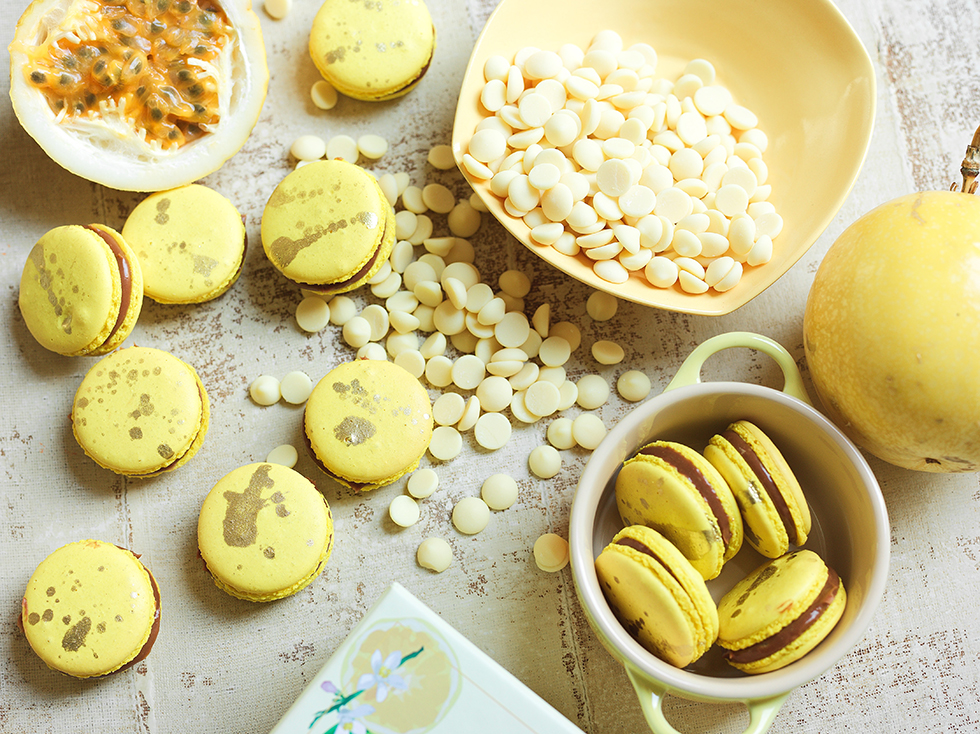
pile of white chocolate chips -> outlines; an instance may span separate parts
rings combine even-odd
[[[633,272],[642,273],[651,285],[662,288],[678,287],[691,294],[730,290],[740,281],[744,266],[759,266],[771,260],[774,240],[784,224],[769,199],[768,169],[762,157],[769,143],[754,112],[736,103],[728,89],[715,82],[715,68],[703,58],[691,61],[676,81],[656,76],[657,54],[650,45],[641,43],[625,48],[622,38],[612,30],[599,32],[586,50],[568,43],[555,52],[527,46],[511,61],[499,55],[486,59],[480,103],[488,115],[479,123],[461,162],[468,173],[502,200],[504,212],[528,225],[530,241],[574,257],[584,254],[597,276],[610,283],[625,283]]]

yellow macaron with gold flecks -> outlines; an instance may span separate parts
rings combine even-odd
[[[811,526],[811,515],[801,487],[788,463],[770,438],[756,425],[745,419],[730,424],[726,430],[712,437],[703,454],[725,479],[731,489],[742,515],[746,540],[759,553],[769,558],[775,558],[787,553],[791,544],[800,547],[806,542]]]
[[[323,77],[345,96],[367,101],[381,101],[395,98],[405,94],[416,86],[429,67],[436,44],[435,30],[428,10],[423,0],[325,0],[314,19],[309,44],[311,58]]]
[[[680,552],[659,532],[644,526],[630,526],[617,533],[596,559],[595,567],[600,587],[612,611],[628,633],[650,652],[674,666],[683,668],[700,658],[715,642],[718,632],[718,613],[702,576]]]
[[[318,382],[306,403],[304,423],[307,442],[311,456],[323,471],[341,483],[358,491],[370,490],[389,484],[417,467],[430,442],[433,429],[432,406],[426,390],[414,376],[402,367],[387,361],[361,359],[339,365]]]
[[[625,462],[617,477],[615,488],[617,507],[625,525],[639,524],[654,528],[670,540],[688,559],[706,580],[718,577],[726,561],[730,560],[740,549],[743,537],[743,528],[738,506],[725,480],[705,458],[692,449],[679,443],[667,441],[656,441],[641,448],[635,456]]]
[[[768,561],[735,585],[719,602],[719,645],[729,650],[723,656],[728,663],[745,672],[755,674],[777,670],[801,658],[818,645],[829,634],[840,619],[846,606],[846,591],[838,575],[815,552],[803,549]]]
[[[59,226],[47,232],[32,248],[22,273],[18,302],[26,325],[33,336],[46,349],[67,356],[102,355],[114,350],[129,336],[140,314],[143,298],[142,272],[138,258],[120,233],[104,224]]]
[[[207,302],[225,293],[239,277],[246,248],[246,233],[242,217],[230,200],[212,189],[199,184],[189,185],[152,194],[138,204],[130,214],[122,229],[123,236],[137,254],[142,268],[144,294],[157,302],[169,304],[185,304]]]
[[[122,475],[145,478],[175,469],[188,461],[200,448],[209,425],[209,402],[207,394],[194,368],[168,352],[148,347],[131,347],[118,350],[102,359],[91,368],[77,389],[71,415],[74,436],[85,453],[101,466]]]
[[[348,292],[366,283],[382,266],[390,254],[395,241],[395,225],[394,212],[373,176],[359,166],[339,159],[318,161],[295,170],[286,176],[274,190],[264,209],[261,225],[263,247],[269,260],[282,274],[308,291],[326,295]]]
[[[160,594],[153,577],[135,554],[112,544],[96,540],[82,540],[59,548],[42,561],[29,580],[23,597],[20,623],[31,647],[50,668],[80,678],[103,676],[120,670],[145,658],[156,639],[160,618]]]
[[[332,517],[327,501],[307,478],[287,466],[268,463],[255,463],[233,470],[216,483],[203,502],[198,521],[198,541],[200,553],[216,585],[229,594],[248,601],[264,602],[286,597],[309,585],[321,572],[332,551],[334,535]]]

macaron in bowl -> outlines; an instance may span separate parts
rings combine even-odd
[[[228,290],[239,277],[246,249],[246,234],[243,218],[231,201],[216,191],[200,184],[189,185],[153,194],[139,203],[128,216],[122,230],[123,236],[137,254],[142,268],[144,294],[155,301],[167,304],[191,304],[213,300]]]
[[[202,444],[209,425],[210,403],[206,392],[194,368],[168,352],[148,347],[131,347],[115,351],[95,364],[84,377],[76,392],[71,415],[73,433],[82,450],[99,465],[121,475],[138,478],[148,478],[176,469],[194,456]]]
[[[655,441],[643,447],[631,458],[625,462],[617,477],[615,488],[617,505],[624,525],[645,525],[655,529],[668,538],[685,556],[706,581],[719,575],[725,562],[735,556],[742,544],[743,528],[738,506],[725,480],[705,458],[692,449],[677,442]]]
[[[430,14],[423,0],[386,0],[382,2],[352,2],[348,0],[325,0],[314,19],[309,40],[309,49],[312,60],[324,79],[345,96],[366,101],[385,101],[404,95],[417,85],[430,66],[436,43],[435,30]]]
[[[310,455],[321,469],[340,483],[357,491],[372,490],[391,483],[417,467],[429,444],[433,429],[432,407],[426,390],[414,376],[402,367],[387,361],[360,359],[337,366],[318,382],[306,403],[304,422],[306,439]]]
[[[394,212],[373,176],[359,166],[338,159],[318,161],[294,170],[279,183],[268,200],[262,216],[261,235],[264,249],[269,260],[284,276],[309,291],[326,295],[348,292],[366,283],[384,264],[395,242]]]
[[[198,525],[199,552],[215,584],[228,594],[247,601],[266,602],[287,597],[308,586],[321,572],[332,552],[334,537],[332,515],[326,499],[305,476],[286,466],[262,462],[240,467],[230,472],[217,482],[205,498],[200,511]]]
[[[103,355],[117,348],[128,337],[136,323],[142,307],[143,295],[142,271],[137,256],[120,233],[102,224],[58,226],[43,235],[30,252],[21,277],[18,304],[29,331],[42,346],[51,351],[68,356]]]
[[[30,646],[48,667],[73,677],[86,678],[108,675],[137,663],[148,655],[158,633],[160,621],[160,594],[155,580],[136,554],[112,544],[97,540],[82,540],[58,548],[39,564],[29,580],[23,597],[20,623]]]

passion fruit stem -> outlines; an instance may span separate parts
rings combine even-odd
[[[965,157],[961,165],[961,173],[963,177],[963,182],[961,191],[972,194],[976,192],[978,185],[977,177],[980,175],[980,127],[978,127],[969,146],[967,148]],[[956,183],[951,185],[951,190],[956,191]]]

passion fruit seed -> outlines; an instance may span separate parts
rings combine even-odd
[[[206,0],[181,0],[175,4],[161,0],[152,5],[136,0],[92,0],[93,12],[82,15],[76,28],[63,28],[30,51],[31,62],[24,69],[25,78],[43,93],[54,112],[70,116],[96,116],[104,103],[123,110],[135,129],[144,132],[148,141],[156,141],[165,149],[182,146],[206,133],[218,120],[217,82],[206,68],[190,66],[185,61],[190,57],[213,62],[220,54],[234,31],[222,10]]]

